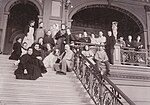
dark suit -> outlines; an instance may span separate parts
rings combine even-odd
[[[113,54],[114,52],[114,46],[116,42],[115,37],[113,36],[109,36],[108,38],[107,36],[106,42],[106,46],[105,47],[106,51],[110,64],[114,64]]]
[[[71,72],[72,67],[73,69],[73,64],[74,52],[73,54],[72,50],[68,50],[70,51],[64,52],[62,53],[60,57],[60,62],[55,61],[57,62],[54,64],[54,68],[56,71],[60,71],[66,73],[67,69],[68,68]]]
[[[49,43],[53,48],[55,45],[54,39],[50,36],[46,35],[45,35],[43,39],[43,44],[48,44]]]
[[[63,33],[60,31],[56,34],[55,39],[57,40],[56,44],[56,48],[59,49],[61,54],[62,54],[63,51],[64,53],[64,47],[65,45],[64,41],[66,41],[67,35],[68,37],[67,33]],[[63,29],[63,31],[64,31],[64,30]]]
[[[131,42],[127,40],[126,43],[126,47],[134,48],[134,42],[132,40]]]

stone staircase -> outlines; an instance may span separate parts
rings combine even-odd
[[[117,85],[132,101],[136,103],[136,105],[150,105],[150,67],[135,66],[127,65],[114,65],[112,66],[111,67],[111,74],[109,78],[109,79],[113,81],[113,83]]]
[[[82,86],[82,85],[73,72],[71,73],[67,73],[67,75],[56,75],[56,73],[50,69],[48,69],[48,73],[44,74],[43,77],[40,78],[36,80],[19,80],[15,79],[15,77],[13,73],[16,68],[17,67],[13,65],[14,61],[8,60],[8,56],[6,55],[0,55],[0,105],[95,105],[85,90]]]

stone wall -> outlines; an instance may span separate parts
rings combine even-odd
[[[64,23],[66,18],[68,18],[69,22],[68,25],[71,26],[71,22],[72,16],[76,13],[81,9],[85,7],[90,5],[103,4],[108,5],[108,4],[107,0],[71,0],[72,9],[70,6],[68,12],[66,12],[65,12],[64,6],[64,2],[61,2],[61,0],[28,0],[36,4],[38,8],[41,13],[40,12],[39,20],[44,22],[45,24],[45,28],[48,30],[52,24],[57,23],[59,24]],[[144,7],[146,5],[150,6],[150,3],[146,0],[145,1],[141,0],[113,0],[113,2],[111,2],[111,5],[117,7],[122,8],[120,9],[125,10],[121,12],[126,12],[127,10],[127,14],[128,16],[128,12],[132,14],[140,21],[144,29],[144,36],[146,40],[149,39],[147,40],[149,41],[144,41],[150,45],[150,39],[147,38],[149,36],[147,31],[150,31],[150,30],[147,30],[147,20],[146,13]],[[3,4],[1,5],[0,6],[0,28],[2,31],[0,43],[0,45],[2,48],[4,43],[5,42],[1,41],[5,39],[5,34],[7,22],[7,12],[10,12],[4,10],[9,9],[9,5],[12,6],[14,5],[12,5],[16,0],[0,0],[0,4]],[[58,12],[57,14],[60,12],[60,16],[52,16],[52,11],[54,6],[52,5],[56,5],[60,11],[59,11],[55,11]],[[68,17],[65,17],[65,14],[67,13],[68,15]],[[59,4],[60,2],[60,6],[59,8]],[[53,12],[55,12],[54,10]]]

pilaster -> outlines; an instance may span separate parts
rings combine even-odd
[[[1,39],[0,47],[3,53],[5,41],[5,37],[6,31],[7,23],[9,12],[5,12],[3,18],[3,27]]]
[[[150,48],[150,6],[145,5],[144,7],[145,9],[147,20],[147,46],[149,50]]]
[[[121,53],[120,49],[120,45],[116,43],[117,44],[113,47],[115,47],[114,54],[114,64],[121,64],[121,55],[120,51]]]

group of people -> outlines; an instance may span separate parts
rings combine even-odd
[[[30,21],[29,25],[25,29],[24,34],[25,34],[24,38],[18,37],[17,36],[16,41],[13,45],[13,50],[10,57],[8,58],[11,60],[16,60],[15,63],[18,67],[15,71],[16,78],[19,79],[29,79],[34,80],[40,77],[42,77],[42,74],[47,72],[47,68],[50,67],[57,71],[57,74],[66,74],[66,72],[64,69],[63,71],[58,69],[58,67],[67,69],[70,68],[71,68],[70,65],[69,61],[71,61],[73,57],[73,52],[70,50],[69,41],[71,39],[70,35],[71,33],[69,28],[66,29],[66,27],[63,23],[61,26],[61,28],[60,30],[57,24],[55,24],[53,25],[50,30],[45,31],[45,30],[43,27],[43,22],[40,22],[39,25],[39,29],[38,27],[35,31],[34,24],[35,26],[35,21]],[[54,66],[55,62],[57,64]],[[61,62],[62,64],[58,66]],[[62,55],[63,53],[63,57]],[[70,56],[70,60],[69,58]],[[65,62],[64,60],[65,58]]]
[[[25,29],[24,33],[25,35],[23,39],[20,37],[16,38],[16,43],[14,43],[13,47],[13,51],[9,59],[16,60],[18,61],[14,62],[19,66],[15,72],[16,78],[21,79],[36,79],[42,76],[42,73],[46,73],[49,67],[56,71],[57,75],[58,74],[66,75],[66,72],[71,70],[73,67],[73,62],[74,54],[70,48],[70,44],[76,44],[76,42],[97,44],[102,45],[96,50],[92,47],[94,46],[85,46],[85,48],[83,52],[82,52],[88,59],[99,67],[102,62],[106,65],[106,74],[109,74],[109,64],[114,64],[113,56],[114,50],[114,46],[117,42],[121,44],[121,46],[124,46],[124,43],[122,37],[117,41],[115,36],[114,36],[112,31],[108,31],[106,36],[104,36],[102,31],[99,31],[98,37],[96,38],[94,34],[89,35],[85,30],[82,34],[78,34],[78,36],[72,35],[70,29],[68,28],[63,24],[59,27],[56,23],[50,29],[50,30],[45,31],[43,22],[39,22],[39,26],[35,31],[34,24],[35,26],[35,21],[30,21],[30,22]],[[125,43],[127,47],[131,47],[132,45],[130,42],[131,38],[129,36],[129,41]],[[135,45],[142,47],[143,46],[139,43],[140,39],[139,37],[138,37]],[[93,59],[94,57],[94,62],[91,58]]]
[[[92,53],[94,52],[91,50],[89,45],[85,45],[84,47],[84,51],[83,49],[82,53],[92,64],[96,66],[98,70],[100,70],[102,75],[105,73],[106,75],[110,75],[109,71],[110,73],[110,65],[108,57],[105,51],[103,46],[98,47],[98,51],[97,49],[96,53]],[[106,72],[105,72],[102,70],[101,69],[101,65],[104,64],[106,68]],[[86,61],[85,64],[87,66],[91,65]]]
[[[89,37],[87,34],[87,32],[84,32],[83,35],[81,34],[78,35],[78,40],[79,42],[90,43],[94,45],[97,45],[95,44],[103,46],[102,48],[106,51],[108,58],[109,63],[113,65],[114,63],[113,55],[115,47],[114,49],[114,47],[116,43],[116,40],[112,32],[113,31],[108,31],[106,36],[104,36],[102,31],[99,31],[98,37],[95,37],[94,33],[93,35],[92,33]],[[94,54],[94,56],[97,51],[97,49],[91,45],[90,48]]]
[[[78,35],[79,37],[78,41],[82,42],[93,43],[88,45],[90,46],[88,46],[86,45],[83,52],[83,56],[84,54],[92,63],[97,65],[97,67],[100,67],[100,64],[104,63],[106,67],[106,74],[108,74],[109,76],[110,72],[109,74],[110,69],[109,65],[112,64],[113,66],[114,62],[114,53],[115,47],[114,47],[117,42],[119,44],[121,48],[127,49],[132,48],[136,51],[138,51],[143,48],[143,45],[141,41],[141,37],[139,36],[137,36],[136,40],[133,40],[131,35],[128,36],[128,40],[124,41],[123,37],[122,36],[118,39],[114,36],[112,31],[108,31],[107,33],[108,34],[104,36],[102,31],[99,31],[98,37],[94,37],[97,35],[91,34],[89,37],[87,34],[83,33],[83,35],[81,34]],[[96,47],[91,44],[97,45],[95,44],[101,45],[100,47]],[[86,39],[89,39],[87,40],[85,40],[85,39],[86,36]],[[87,64],[88,66],[88,63]]]
[[[141,41],[141,36],[137,36],[136,39],[137,40],[133,40],[132,36],[130,35],[129,35],[127,40],[125,42],[124,39],[123,37],[120,37],[118,40],[118,42],[121,46],[121,48],[125,48],[126,47],[130,48],[134,48],[136,51],[143,48],[144,47]]]

